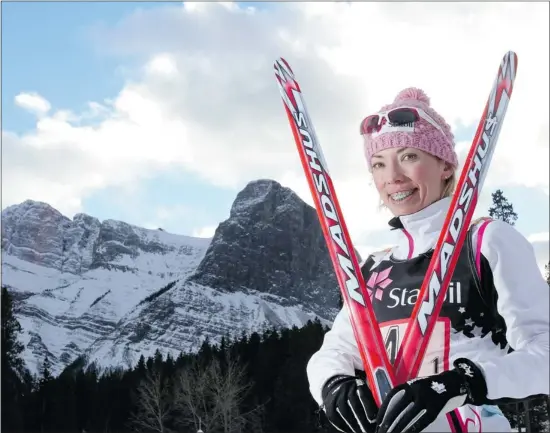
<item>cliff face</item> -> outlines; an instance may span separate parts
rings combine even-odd
[[[229,218],[220,224],[208,249],[203,260],[190,280],[212,287],[229,291],[237,291],[243,289],[251,289],[307,304],[336,305],[338,293],[336,279],[315,210],[300,199],[293,191],[274,182],[265,180],[248,184],[237,196],[232,206]]]

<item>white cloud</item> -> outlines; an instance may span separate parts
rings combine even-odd
[[[370,245],[369,232],[386,228],[387,214],[377,209],[378,200],[366,170],[357,125],[366,114],[393,100],[398,91],[410,85],[425,88],[434,106],[452,125],[477,123],[503,54],[513,48],[519,55],[517,84],[485,186],[486,190],[505,185],[525,185],[548,190],[548,75],[548,4],[544,3],[287,3],[271,4],[269,10],[258,10],[233,3],[217,4],[206,2],[165,6],[135,13],[112,28],[96,28],[97,44],[114,55],[134,55],[144,59],[140,69],[132,72],[124,87],[109,101],[91,101],[87,113],[49,112],[50,103],[37,94],[15,102],[39,114],[35,129],[22,135],[4,132],[3,206],[31,198],[45,200],[69,215],[80,210],[83,197],[103,187],[132,184],[162,169],[176,167],[220,187],[239,189],[252,179],[271,177],[296,190],[307,202],[312,203],[273,74],[273,60],[283,55],[291,64],[303,89],[353,240],[363,245]],[[463,156],[470,142],[462,144]]]
[[[528,241],[533,243],[536,242],[541,242],[545,241],[548,242],[550,237],[548,232],[541,232],[539,233],[534,233],[528,236]]]
[[[41,96],[36,93],[23,92],[18,94],[15,98],[15,102],[17,105],[38,115],[46,114],[51,108],[51,106],[49,102]]]
[[[157,55],[147,63],[145,68],[148,73],[154,75],[163,75],[172,76],[178,74],[177,64],[175,58],[171,54],[167,53],[163,53]]]
[[[203,226],[205,227],[201,227],[194,230],[193,231],[191,236],[202,238],[212,238],[214,235],[215,231],[217,227],[215,226]]]
[[[173,228],[178,226],[191,217],[195,217],[195,211],[183,204],[174,204],[176,205],[164,206],[159,206],[154,209],[153,214],[145,223],[139,223],[146,228],[153,229],[161,228],[166,231],[173,232]],[[130,191],[135,193],[138,195],[133,199],[137,198],[136,202],[130,204],[136,207],[143,206],[143,202],[139,196],[139,191]],[[125,203],[132,199],[132,194],[125,194]]]
[[[528,236],[528,240],[532,244],[535,254],[538,266],[544,276],[546,276],[546,266],[550,261],[550,239],[549,232],[542,232],[540,233],[535,233]]]
[[[160,221],[166,221],[184,217],[188,216],[190,214],[190,210],[186,206],[182,205],[175,205],[173,206],[161,206],[157,208],[155,214],[156,218]]]
[[[538,266],[544,276],[545,274],[545,267],[549,262],[550,259],[549,254],[550,245],[548,239],[544,240],[540,240],[532,241],[531,242],[533,246]]]

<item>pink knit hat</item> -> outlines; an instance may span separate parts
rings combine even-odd
[[[371,158],[373,154],[385,149],[397,147],[408,147],[420,149],[433,155],[451,164],[456,168],[458,164],[457,156],[455,150],[454,137],[449,126],[441,115],[430,107],[430,100],[423,90],[416,88],[407,88],[399,93],[392,104],[384,106],[379,110],[380,114],[399,107],[410,107],[417,108],[423,111],[441,128],[437,128],[420,115],[420,119],[410,124],[399,126],[394,126],[387,123],[382,126],[380,130],[371,134],[362,132],[364,139],[364,149],[370,171],[371,167]]]

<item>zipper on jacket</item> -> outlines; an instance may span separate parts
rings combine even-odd
[[[463,431],[462,426],[460,422],[456,413],[456,410],[454,410],[450,412],[449,411],[448,415],[451,420],[453,425],[450,427],[454,427],[453,433],[467,433]]]
[[[404,228],[402,228],[403,233],[405,234],[408,240],[409,248],[409,250],[407,260],[409,260],[412,258],[414,250],[414,242],[413,238],[409,232]]]

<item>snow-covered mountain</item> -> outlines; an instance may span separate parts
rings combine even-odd
[[[134,365],[141,354],[149,356],[157,349],[177,356],[180,351],[196,350],[206,337],[218,342],[222,335],[238,335],[275,326],[301,326],[316,317],[329,324],[336,312],[338,288],[315,211],[290,190],[271,180],[259,180],[250,183],[236,196],[228,219],[220,224],[212,239],[196,238],[137,227],[120,221],[108,220],[101,222],[90,215],[78,214],[71,220],[47,204],[29,200],[2,210],[2,283],[12,292],[16,302],[16,314],[23,328],[24,358],[31,371],[37,372],[47,353],[56,373],[80,356],[103,367]]]

